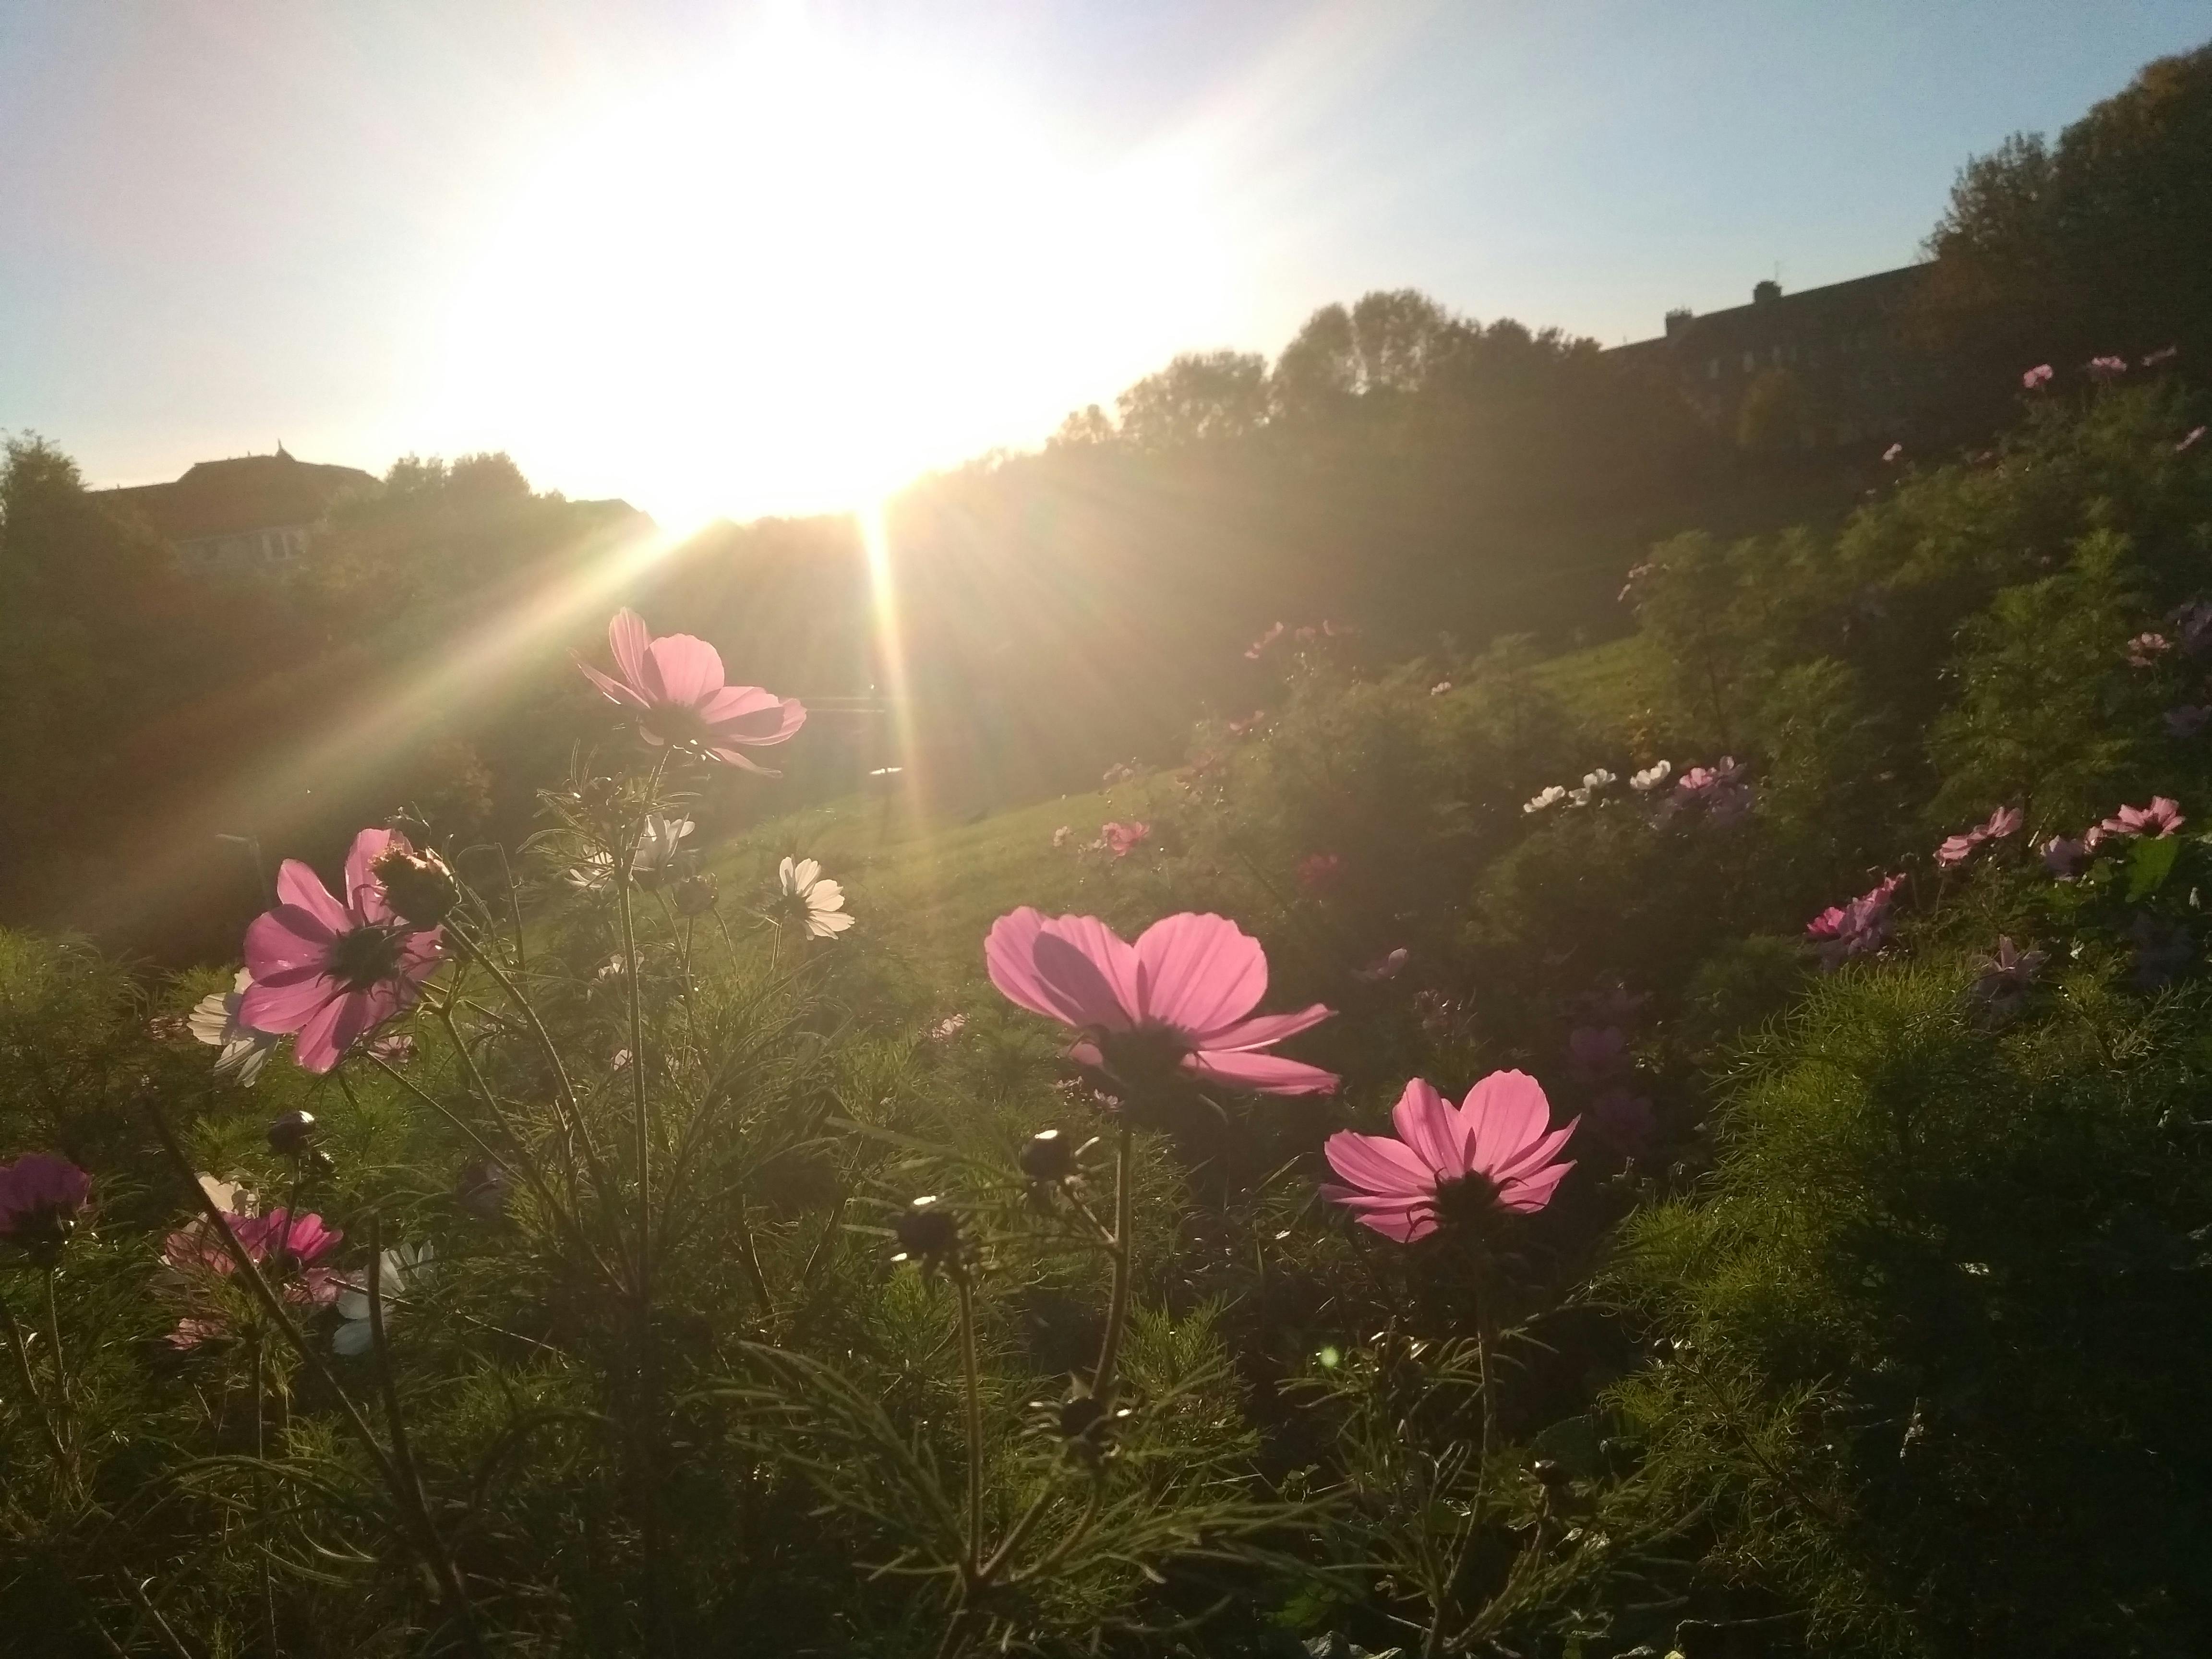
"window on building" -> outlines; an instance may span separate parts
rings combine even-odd
[[[1742,371],[1747,374],[1754,372],[1757,367],[1757,356],[1755,350],[1745,350],[1742,358]]]

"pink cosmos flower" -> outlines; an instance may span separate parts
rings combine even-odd
[[[2054,372],[2051,364],[2045,363],[2034,367],[2025,372],[2021,378],[2022,388],[2033,391],[2045,386],[2053,379]]]
[[[1964,862],[1977,848],[1987,842],[2008,838],[2022,828],[2023,811],[2018,808],[1999,807],[1987,822],[1963,834],[1949,836],[1940,846],[1936,855],[1938,865],[1949,868]]]
[[[2144,835],[2160,839],[2172,835],[2186,822],[2173,799],[2155,795],[2148,805],[2140,808],[2123,805],[2116,816],[2106,820],[2099,826],[2108,836],[2132,837]]]
[[[1312,892],[1322,892],[1336,885],[1343,872],[1343,860],[1340,855],[1332,853],[1314,853],[1302,859],[1296,866],[1296,876],[1301,885]]]
[[[1150,837],[1150,825],[1143,821],[1110,822],[1102,824],[1100,842],[1115,860],[1123,858]]]
[[[649,744],[686,747],[715,760],[774,775],[746,757],[742,750],[772,746],[788,741],[805,722],[806,710],[797,699],[778,697],[759,687],[726,685],[721,657],[710,644],[688,635],[653,637],[641,617],[627,608],[612,617],[609,630],[610,646],[622,678],[611,678],[576,658],[578,668],[610,700],[635,713],[638,732]]]
[[[343,1231],[329,1227],[319,1215],[309,1212],[294,1217],[281,1206],[263,1215],[226,1214],[223,1219],[249,1258],[276,1281],[275,1287],[283,1302],[305,1309],[321,1309],[335,1303],[345,1286],[325,1261],[343,1240]],[[211,1286],[235,1273],[235,1263],[204,1219],[170,1235],[164,1248],[163,1262],[184,1284],[192,1310],[167,1339],[173,1347],[188,1348],[228,1333],[229,1319]]]
[[[1844,906],[1831,907],[1806,926],[1806,937],[1816,945],[1825,969],[1832,970],[1848,959],[1878,951],[1890,936],[1893,896],[1906,878],[1897,872]]]
[[[1529,1213],[1544,1208],[1573,1163],[1553,1161],[1571,1136],[1580,1119],[1551,1131],[1549,1102],[1535,1079],[1519,1071],[1495,1072],[1477,1083],[1457,1109],[1424,1079],[1409,1081],[1392,1114],[1397,1138],[1341,1131],[1331,1135],[1323,1150],[1331,1167],[1349,1186],[1325,1185],[1323,1196],[1350,1209],[1359,1223],[1396,1242],[1411,1243],[1432,1233],[1447,1219],[1474,1220],[1499,1211]]]
[[[296,1034],[295,1055],[301,1066],[317,1074],[330,1072],[358,1040],[409,1006],[440,963],[441,929],[414,930],[395,915],[373,866],[387,851],[412,851],[404,837],[392,830],[371,828],[357,834],[346,860],[345,902],[333,897],[310,867],[298,860],[285,860],[276,882],[280,904],[252,922],[246,937],[246,967],[252,978],[238,1010],[242,1024],[270,1034]]]
[[[2154,631],[2147,631],[2131,638],[2127,645],[2127,659],[2130,665],[2138,668],[2149,668],[2172,649],[2172,642],[2164,635]]]
[[[1901,442],[1893,442],[1883,453],[1881,459],[1885,463],[1893,464],[1902,458],[1904,452],[1904,447]]]
[[[2205,434],[2208,429],[2207,426],[2200,424],[2191,430],[2175,445],[2175,453],[2185,453],[2195,446]]]
[[[2092,380],[2105,381],[2115,380],[2128,372],[2129,365],[2125,357],[2112,355],[2100,355],[2091,359],[2085,367]]]
[[[1221,915],[1183,913],[1156,921],[1132,946],[1095,917],[1049,917],[1025,906],[998,919],[986,939],[986,963],[992,982],[1015,1004],[1076,1029],[1080,1035],[1070,1057],[1139,1086],[1171,1066],[1199,1079],[1279,1094],[1330,1092],[1339,1079],[1326,1071],[1261,1051],[1329,1018],[1333,1011],[1316,1004],[1294,1013],[1253,1016],[1268,983],[1266,957],[1259,943]]]
[[[1285,632],[1285,624],[1279,620],[1275,623],[1246,649],[1244,655],[1248,659],[1258,660],[1273,643]]]
[[[1265,722],[1265,710],[1255,710],[1251,714],[1242,719],[1229,720],[1226,730],[1231,738],[1240,738],[1255,730]]]
[[[38,1259],[51,1260],[67,1238],[85,1206],[92,1186],[88,1174],[68,1160],[44,1153],[32,1153],[0,1167],[0,1240],[17,1246]]]

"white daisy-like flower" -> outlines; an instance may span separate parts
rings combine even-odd
[[[1601,767],[1584,775],[1582,782],[1583,788],[1595,793],[1602,790],[1617,781],[1616,775]]]
[[[216,1076],[234,1079],[243,1086],[252,1086],[269,1055],[282,1038],[244,1025],[239,1015],[245,993],[252,983],[249,970],[240,969],[231,991],[211,993],[195,1006],[186,1022],[193,1037],[220,1050],[214,1065]]]
[[[855,918],[843,911],[845,899],[839,883],[823,878],[819,863],[812,858],[796,861],[787,855],[779,866],[779,881],[795,921],[801,918],[810,937],[830,938],[854,925]]]
[[[402,1244],[384,1250],[374,1266],[383,1304],[383,1315],[387,1328],[404,1302],[408,1285],[425,1277],[434,1260],[434,1246],[428,1243],[418,1245]],[[342,1321],[331,1344],[336,1353],[351,1358],[368,1352],[373,1342],[366,1273],[356,1280],[347,1279],[336,1304]]]
[[[1591,799],[1593,792],[1589,786],[1584,785],[1569,791],[1567,798],[1571,805],[1578,807],[1587,805]]]
[[[1567,798],[1568,791],[1562,786],[1549,786],[1522,805],[1523,812],[1531,814],[1546,810]]]
[[[680,842],[693,832],[695,823],[688,818],[671,820],[654,814],[647,817],[631,861],[632,874],[644,885],[667,871],[680,849]],[[565,881],[583,890],[600,890],[609,884],[613,866],[613,856],[602,851],[589,854],[581,864],[563,872]]]
[[[1673,769],[1670,763],[1663,759],[1649,768],[1634,773],[1630,781],[1632,789],[1640,793],[1647,793],[1663,785],[1671,775]]]

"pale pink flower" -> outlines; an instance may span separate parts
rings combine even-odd
[[[2148,836],[2158,839],[2173,835],[2186,821],[2173,799],[2155,795],[2148,805],[2139,808],[2123,805],[2115,817],[2106,819],[2099,827],[2108,836],[2130,837]]]
[[[1264,723],[1266,717],[1265,710],[1255,710],[1252,714],[1241,719],[1230,720],[1225,729],[1231,738],[1240,738],[1257,729]]]
[[[1332,1168],[1349,1186],[1325,1185],[1322,1195],[1352,1211],[1359,1223],[1398,1243],[1417,1242],[1450,1221],[1477,1222],[1500,1211],[1528,1214],[1544,1208],[1573,1163],[1553,1161],[1575,1131],[1578,1119],[1552,1131],[1549,1103],[1535,1079],[1519,1071],[1495,1072],[1477,1083],[1456,1109],[1424,1079],[1410,1080],[1393,1112],[1396,1138],[1341,1131],[1331,1135],[1323,1150]]]
[[[1294,1013],[1253,1016],[1268,983],[1262,946],[1227,919],[1213,915],[1179,914],[1154,923],[1133,946],[1094,917],[1045,915],[1025,906],[998,919],[986,939],[986,963],[994,985],[1017,1005],[1073,1027],[1081,1035],[1070,1054],[1081,1064],[1103,1069],[1129,1085],[1142,1086],[1171,1066],[1199,1079],[1280,1094],[1329,1092],[1338,1079],[1326,1071],[1261,1051],[1329,1018],[1333,1011],[1316,1004]]]
[[[2144,356],[2140,361],[2140,367],[2146,368],[2154,367],[2173,360],[2178,356],[2179,349],[2177,344],[2170,343],[2166,347],[2154,350]]]
[[[638,732],[649,744],[678,746],[749,770],[767,772],[741,752],[745,749],[773,746],[788,741],[804,724],[807,713],[798,699],[781,698],[758,687],[726,685],[721,657],[711,645],[687,634],[653,638],[641,617],[625,608],[609,624],[610,646],[622,678],[610,677],[576,657],[577,666],[605,696],[635,714]]]
[[[2055,375],[2051,364],[2045,363],[2034,367],[2025,372],[2021,378],[2022,388],[2033,391],[2049,384]]]
[[[1901,442],[1893,442],[1883,453],[1881,459],[1885,463],[1893,464],[1901,459],[1904,453],[1904,447]]]
[[[2113,355],[2100,355],[2091,359],[2085,366],[2087,372],[2093,380],[2106,381],[2115,380],[2128,372],[2129,365],[2125,358]]]
[[[1103,823],[1100,840],[1104,848],[1116,860],[1123,858],[1150,837],[1150,824],[1140,821],[1116,822]]]
[[[36,1260],[52,1261],[68,1237],[86,1206],[91,1186],[90,1176],[71,1162],[49,1154],[33,1152],[0,1167],[0,1239],[30,1254]]]
[[[1244,654],[1248,659],[1258,660],[1273,643],[1285,632],[1285,624],[1279,620],[1275,623],[1246,649]]]
[[[1441,696],[1449,692],[1453,687],[1453,683],[1449,680],[1443,680],[1434,684],[1430,688],[1429,694],[1431,697]]]
[[[1898,872],[1845,905],[1829,908],[1806,926],[1806,938],[1816,945],[1825,968],[1832,970],[1848,959],[1872,953],[1886,943],[1891,932],[1893,901],[1905,876]]]
[[[1056,829],[1051,838],[1051,844],[1056,849],[1063,848],[1073,832],[1070,825],[1063,824]]]
[[[249,970],[238,969],[231,991],[210,993],[198,1002],[186,1018],[187,1030],[196,1040],[219,1048],[214,1067],[215,1074],[251,1088],[279,1040],[278,1035],[255,1030],[242,1022],[240,1012],[252,981]]]
[[[441,930],[413,928],[397,916],[372,866],[389,851],[412,851],[398,831],[371,828],[357,834],[345,863],[345,902],[332,896],[310,867],[298,860],[285,860],[277,879],[278,907],[254,921],[246,936],[246,969],[252,977],[238,1011],[240,1024],[265,1034],[295,1034],[295,1056],[301,1066],[316,1074],[330,1072],[358,1040],[409,1006],[441,963]]]
[[[2127,659],[2130,665],[2138,668],[2149,668],[2172,649],[2172,642],[2164,635],[2154,631],[2146,631],[2130,639],[2126,648]]]
[[[2193,447],[2205,435],[2208,427],[2201,424],[2194,428],[2175,444],[2175,453],[2184,453]]]
[[[932,1027],[929,1035],[933,1041],[945,1042],[956,1036],[967,1024],[967,1015],[961,1013],[954,1013],[943,1018]]]
[[[1977,848],[1987,842],[2007,838],[2019,831],[2023,823],[2022,809],[2000,806],[1987,822],[1965,833],[1946,838],[1935,856],[1939,865],[1948,868],[1964,862]]]

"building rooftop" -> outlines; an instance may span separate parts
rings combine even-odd
[[[197,463],[173,482],[115,489],[104,493],[115,503],[138,511],[159,533],[172,543],[310,523],[320,518],[331,501],[346,489],[375,483],[373,475],[355,467],[300,461],[280,447],[276,453]]]

